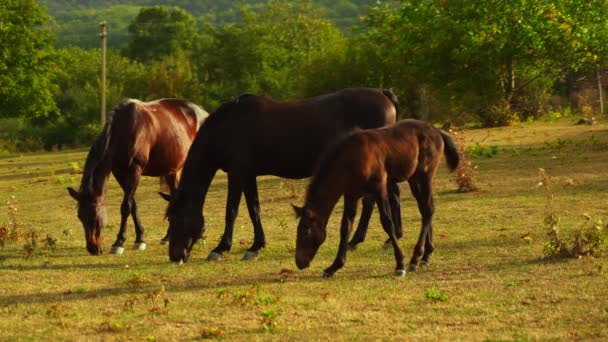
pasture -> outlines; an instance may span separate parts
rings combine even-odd
[[[436,209],[434,220],[435,250],[429,266],[400,278],[393,277],[394,260],[392,251],[380,248],[386,238],[375,210],[366,242],[348,254],[346,265],[330,279],[321,279],[322,270],[331,263],[337,250],[341,202],[334,211],[328,225],[328,237],[309,269],[298,271],[294,262],[295,230],[297,224],[290,203],[301,205],[307,180],[293,181],[272,177],[259,177],[261,216],[269,243],[257,261],[240,261],[254,235],[243,199],[235,226],[235,242],[230,253],[220,261],[210,263],[203,261],[222,236],[226,196],[226,176],[218,172],[205,203],[206,240],[194,247],[189,263],[179,266],[168,263],[167,247],[158,244],[168,226],[164,218],[166,203],[158,195],[159,179],[143,177],[136,195],[148,249],[144,252],[127,249],[122,256],[106,254],[119,228],[122,191],[111,177],[106,197],[109,225],[103,232],[105,254],[91,257],[86,251],[82,226],[76,215],[75,201],[67,194],[66,187],[79,185],[80,175],[70,173],[83,165],[87,150],[4,156],[0,158],[0,225],[7,226],[14,217],[21,232],[39,231],[38,245],[30,246],[31,256],[24,259],[26,239],[6,243],[0,250],[0,340],[137,340],[160,341],[214,339],[239,340],[534,340],[608,340],[608,259],[588,257],[551,261],[542,258],[548,229],[545,223],[545,193],[538,187],[540,167],[552,178],[555,210],[563,233],[567,235],[585,222],[584,213],[596,219],[608,220],[608,122],[579,126],[571,119],[553,123],[516,124],[510,127],[465,131],[465,139],[477,157],[470,159],[478,168],[477,181],[479,192],[457,193],[453,174],[448,174],[443,161],[434,182]],[[421,228],[418,210],[406,184],[401,185],[404,236],[399,242],[408,258]],[[126,248],[134,241],[133,222],[128,223]],[[54,251],[42,242],[49,233]]]

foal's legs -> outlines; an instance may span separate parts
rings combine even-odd
[[[254,240],[252,246],[248,249],[243,258],[243,260],[253,260],[257,258],[259,254],[259,250],[265,247],[266,242],[265,235],[261,222],[260,215],[260,210],[258,194],[257,183],[255,176],[254,176],[247,180],[244,188],[244,192],[249,215],[254,228]]]
[[[363,207],[361,216],[356,230],[351,240],[348,244],[348,248],[351,250],[355,250],[358,244],[364,241],[366,236],[367,231],[374,204],[376,200],[375,196],[371,195],[366,195],[363,199]],[[391,181],[387,183],[388,201],[389,202],[392,216],[392,221],[395,225],[395,231],[397,239],[401,238],[403,234],[400,205],[400,192],[398,184],[395,182]],[[391,246],[390,238],[385,241],[384,247],[387,248]]]
[[[432,217],[434,213],[434,204],[432,195],[431,182],[430,176],[425,173],[419,173],[410,180],[410,188],[417,201],[422,220],[422,225],[418,241],[414,248],[413,254],[411,260],[410,260],[409,271],[414,271],[420,262],[422,267],[427,264],[434,249],[432,238]],[[422,263],[420,261],[422,257]]]
[[[228,173],[228,193],[225,220],[225,228],[224,233],[220,242],[216,248],[212,250],[212,251],[207,258],[207,261],[214,261],[220,259],[223,253],[231,249],[235,219],[236,219],[243,190],[243,179],[241,176],[234,173]]]
[[[344,195],[344,210],[341,223],[339,248],[335,259],[331,266],[324,270],[323,277],[328,278],[332,276],[338,270],[344,266],[346,258],[347,246],[348,239],[351,231],[353,222],[356,215],[358,200],[355,196]]]
[[[389,237],[389,241],[393,248],[396,264],[395,275],[400,276],[405,276],[404,260],[404,256],[402,251],[398,244],[397,239],[395,232],[395,226],[393,220],[392,221],[391,209],[387,195],[385,193],[379,196],[377,201],[379,209],[381,223],[383,228]]]
[[[170,191],[171,198],[174,198],[177,187],[178,181],[178,177],[177,173],[171,173],[164,176],[164,177]],[[169,230],[168,227],[165,236],[160,240],[160,244],[166,244],[169,240]]]
[[[372,195],[364,195],[362,202],[362,211],[357,228],[351,240],[348,244],[348,250],[356,250],[357,246],[365,240],[366,235],[368,228],[369,223],[372,213],[375,202],[375,197]]]

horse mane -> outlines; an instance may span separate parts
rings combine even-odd
[[[313,176],[306,192],[306,202],[309,199],[311,194],[314,193],[328,174],[331,168],[342,152],[342,146],[345,144],[349,137],[362,130],[358,127],[355,128],[332,141],[327,147],[318,159],[313,172]]]
[[[124,99],[114,108],[107,117],[106,122],[102,131],[96,139],[88,153],[85,163],[80,188],[80,193],[94,193],[97,185],[103,184],[107,176],[107,172],[99,172],[109,148],[111,137],[112,126],[114,121],[114,116],[125,109],[134,105],[136,103],[128,99]]]
[[[388,89],[384,89],[383,91],[382,89],[383,94],[392,102],[395,107],[396,115],[398,116],[400,108],[400,104],[398,99],[397,97],[392,90]]]

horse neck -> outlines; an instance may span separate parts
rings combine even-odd
[[[315,212],[320,219],[326,224],[336,204],[344,192],[344,176],[335,177],[331,177],[331,175],[326,175],[323,180],[315,183],[311,183],[307,197],[305,207]]]
[[[204,205],[205,199],[211,183],[218,169],[210,159],[209,154],[197,152],[198,148],[193,150],[194,144],[193,144],[188,155],[186,162],[182,171],[178,189],[178,193],[187,194],[189,199],[202,207]]]

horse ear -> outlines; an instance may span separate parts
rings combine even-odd
[[[168,202],[171,202],[171,195],[161,192],[158,192],[159,195]]]
[[[80,193],[74,189],[70,187],[67,187],[67,189],[71,197],[75,199],[77,201],[79,201],[80,197]]]
[[[296,206],[297,205],[291,204],[294,210],[296,217],[296,218],[300,218],[302,216],[304,212],[304,208]]]

